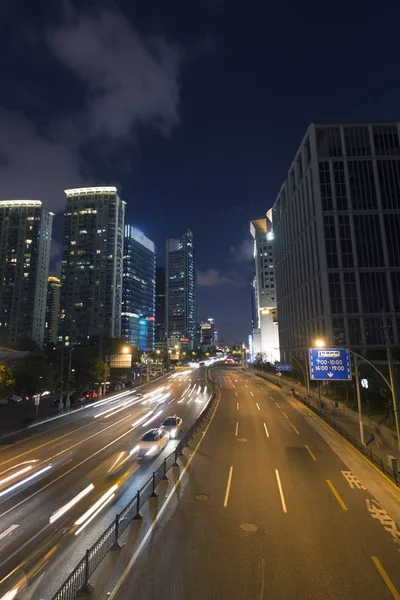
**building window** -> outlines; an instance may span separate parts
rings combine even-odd
[[[330,173],[329,162],[321,162],[319,165],[320,181],[321,189],[322,211],[329,211],[333,210],[332,190],[330,178]]]
[[[354,221],[356,242],[358,262],[358,267],[377,267],[384,266],[382,248],[382,242],[379,219],[379,215],[354,215]]]
[[[393,290],[394,308],[395,312],[400,312],[400,271],[392,271],[391,274],[392,286]],[[399,335],[400,333],[400,328],[399,330]]]
[[[366,318],[364,321],[364,326],[366,338],[366,343],[369,345],[384,345],[384,336],[381,318]]]
[[[400,267],[400,214],[394,214],[384,214],[384,220],[385,228],[387,245],[389,258],[389,263],[391,267]]]
[[[359,318],[350,318],[349,320],[348,318],[349,337],[349,341],[350,345],[361,345],[362,343],[360,320]]]
[[[348,161],[350,189],[353,210],[368,210],[377,208],[377,196],[374,179],[372,161],[367,160],[365,161]]]
[[[378,125],[373,127],[373,132],[375,148],[375,154],[379,156],[380,155],[396,155],[400,154],[400,149],[397,128],[395,125]]]
[[[347,311],[349,313],[357,313],[359,312],[357,292],[356,281],[354,272],[351,273],[345,272],[344,275],[345,295]]]
[[[341,140],[340,127],[327,127],[323,128],[318,128],[316,133],[317,139],[317,143],[318,155],[321,157],[339,157],[343,156],[342,145]]]
[[[344,323],[344,319],[332,319],[332,324],[333,342],[335,346],[342,346],[346,344],[346,340]]]
[[[346,151],[347,156],[354,157],[371,156],[371,147],[368,126],[352,126],[352,127],[344,127]]]
[[[341,160],[340,162],[334,162],[333,164],[335,184],[335,189],[337,210],[348,210],[348,205],[345,178],[344,164]]]
[[[339,233],[341,249],[342,262],[343,268],[352,268],[354,265],[354,257],[352,247],[351,233],[349,217],[348,215],[339,215]]]
[[[400,160],[378,160],[377,162],[380,190],[383,209],[400,209]]]
[[[364,313],[380,313],[383,307],[386,310],[390,310],[386,276],[385,272],[360,272],[360,283],[362,304]]]
[[[329,290],[331,305],[331,312],[334,314],[343,313],[342,297],[339,273],[329,273],[328,278],[329,276]]]
[[[338,268],[338,257],[336,237],[334,221],[334,216],[324,216],[324,224],[325,244],[326,248],[327,264],[328,268]]]

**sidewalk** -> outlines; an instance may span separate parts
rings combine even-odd
[[[400,473],[400,453],[397,448],[395,432],[384,426],[370,419],[366,414],[363,418],[364,439],[368,452],[372,451],[378,458],[382,460],[384,465],[389,468],[388,456],[397,458],[397,469]],[[322,408],[321,412],[323,416],[328,417],[349,434],[349,436],[353,437],[361,447],[361,440],[358,413],[353,410],[346,405],[325,396],[321,395]],[[295,392],[294,396],[300,399],[306,399],[306,388],[291,381],[286,380],[282,377],[278,377],[271,373],[263,374],[253,369],[254,374],[268,380],[282,388],[282,391],[290,393],[290,389],[294,388]],[[309,402],[314,408],[318,410],[318,396],[317,391],[311,390]]]

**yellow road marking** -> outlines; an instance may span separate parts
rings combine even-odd
[[[306,448],[309,454],[314,461],[318,461],[317,460],[314,454],[311,449],[310,449],[308,445],[305,445]]]
[[[392,595],[395,600],[400,600],[400,595],[396,588],[395,587],[389,576],[379,560],[376,556],[371,556],[371,558],[384,581]]]
[[[344,511],[348,511],[347,507],[341,497],[332,483],[329,479],[326,479],[326,482],[337,500],[339,504]]]
[[[298,436],[299,434],[300,436],[300,434],[296,427],[291,423],[290,423],[292,427]]]

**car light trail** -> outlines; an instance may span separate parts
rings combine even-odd
[[[108,415],[104,418],[108,418],[111,416],[120,412],[141,401],[141,399],[137,400],[136,398],[133,399],[128,401],[124,403],[119,407],[118,408],[114,407],[108,409],[94,416],[95,420],[96,419],[104,415]]]
[[[30,481],[52,468],[52,465],[48,465],[48,466],[42,469],[28,477],[13,485],[0,492],[0,497],[1,497],[26,483]]]
[[[107,473],[111,473],[114,468],[120,460],[124,454],[124,451],[122,451],[118,456],[114,463],[113,464],[110,468]]]
[[[14,589],[6,593],[1,599],[2,600],[12,600],[17,597],[16,596],[19,588],[14,588]]]
[[[147,413],[142,417],[133,423],[132,424],[132,428],[134,428],[136,427],[145,421],[153,412],[154,411],[150,411]]]
[[[14,479],[20,475],[32,469],[32,465],[27,466],[11,475],[1,480],[0,481],[0,486]]]
[[[111,499],[115,494],[115,492],[118,486],[119,485],[115,484],[104,494],[76,521],[75,520],[75,525],[81,525],[87,521],[90,517],[98,513],[96,512],[99,508],[101,509],[105,503]],[[77,535],[80,530],[79,530],[74,534]]]
[[[94,489],[94,485],[92,483],[88,486],[66,504],[56,511],[49,519],[50,523],[53,523],[66,513],[67,511],[75,505],[83,498],[87,495]]]
[[[114,498],[115,494],[114,492],[91,516],[75,533],[75,535],[77,535],[94,519],[109,502]]]
[[[162,414],[163,410],[159,410],[154,416],[149,419],[144,423],[143,422],[142,427],[145,427],[156,419]]]

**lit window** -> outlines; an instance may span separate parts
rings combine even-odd
[[[70,244],[72,245],[76,245],[76,241],[71,241]]]
[[[27,278],[29,275],[29,273],[25,272],[24,274],[24,278]]]
[[[97,254],[100,254],[101,252],[100,248],[99,250],[98,248],[96,251]]]

